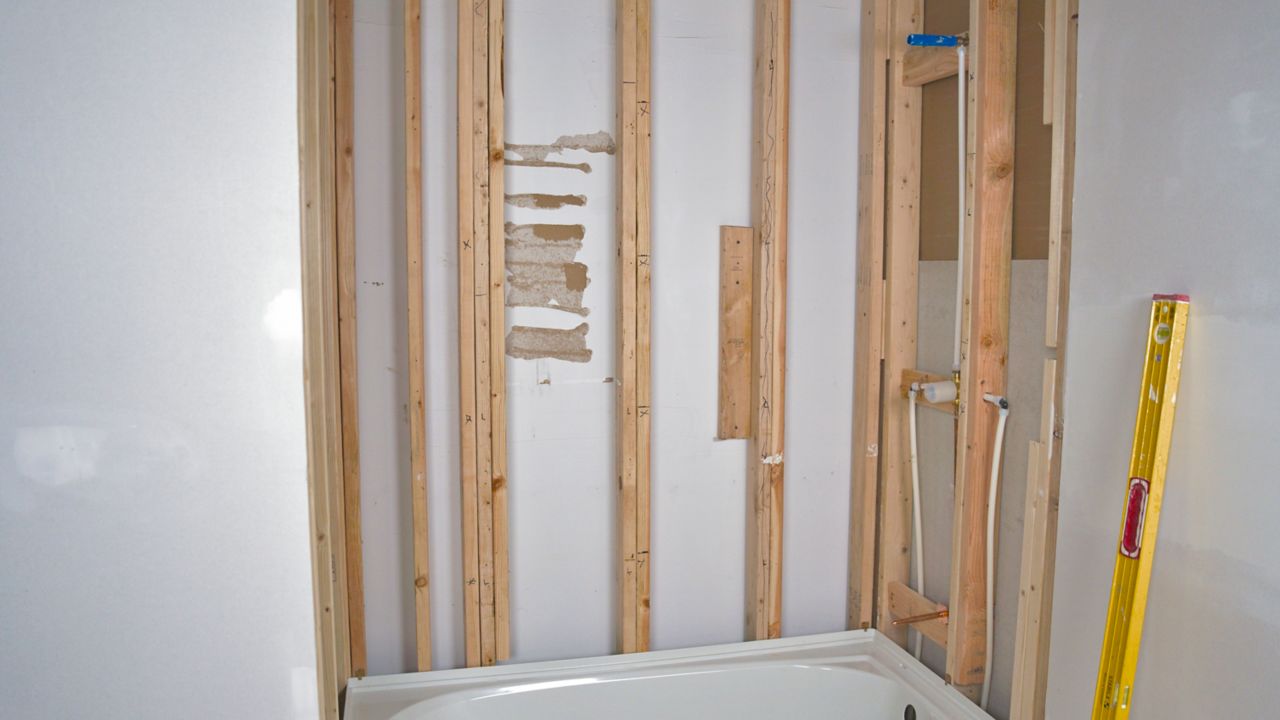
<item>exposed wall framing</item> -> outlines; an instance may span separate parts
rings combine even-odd
[[[304,393],[307,434],[308,490],[317,663],[318,706],[322,719],[338,720],[340,695],[351,669],[344,517],[343,452],[339,335],[338,216],[337,154],[333,4],[328,0],[298,0],[298,83],[300,155]]]
[[[1045,342],[1051,356],[1045,363],[1040,440],[1031,444],[1026,501],[1011,709],[1014,720],[1044,720],[1057,535],[1058,501],[1064,419],[1062,415],[1064,384],[1074,177],[1075,131],[1076,61],[1078,41],[1078,0],[1047,0],[1047,26],[1046,48],[1053,50],[1045,68],[1047,87],[1053,87],[1048,103],[1053,129],[1046,333]]]
[[[869,629],[875,622],[875,578],[877,551],[877,515],[879,486],[881,381],[883,372],[884,312],[884,252],[886,108],[888,88],[889,0],[862,0],[861,13],[858,203],[856,266],[855,364],[849,589],[846,625],[851,629]]]
[[[651,399],[650,316],[651,298],[650,281],[651,79],[650,0],[617,0],[618,90],[618,301],[617,440],[617,467],[619,490],[620,576],[620,648],[623,653],[649,650],[650,586],[649,548],[650,526],[650,405]]]
[[[428,532],[426,479],[425,372],[423,325],[424,317],[422,165],[421,86],[422,45],[421,38],[421,0],[404,0],[404,50],[406,242],[409,400],[408,405],[410,432],[410,476],[412,511],[413,582],[415,613],[415,646],[418,671],[431,670]]]
[[[997,408],[983,399],[985,394],[1004,395],[1007,379],[1009,292],[1012,256],[1017,0],[971,0],[971,71],[974,87],[970,102],[972,200],[969,231],[966,237],[960,400],[957,442],[955,519],[953,533],[949,636],[946,672],[947,680],[972,698],[978,695],[990,664],[986,654],[986,522]]]
[[[504,185],[503,0],[482,0],[458,6],[458,186],[461,436],[461,461],[465,645],[467,666],[491,665],[510,655],[508,579],[506,403],[505,392],[505,262],[503,189]]]
[[[751,515],[748,520],[747,573],[747,638],[752,639],[777,638],[781,633],[785,374],[788,151],[791,0],[757,0],[755,20],[752,223],[754,232],[753,267],[752,390],[753,424],[748,446],[748,487]]]

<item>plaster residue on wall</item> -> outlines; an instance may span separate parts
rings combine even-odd
[[[572,329],[561,329],[520,326],[513,326],[506,337],[507,353],[512,357],[523,359],[549,358],[581,363],[589,362],[592,356],[592,351],[586,347],[586,336],[590,326],[586,322]]]
[[[563,153],[570,150],[578,150],[594,153],[615,154],[616,146],[611,135],[604,130],[594,133],[562,136],[551,144],[523,144],[507,143],[505,147],[507,154],[506,165],[510,167],[548,167],[578,170],[584,173],[590,173],[592,169],[589,163],[573,163],[548,159],[550,155]]]
[[[542,224],[520,225],[507,223],[505,227],[507,283],[506,306],[511,307],[536,307],[554,309],[586,316],[590,310],[583,306],[583,294],[590,281],[586,264],[575,261],[586,230],[583,225]]]
[[[582,207],[586,205],[586,197],[582,195],[565,195],[529,193],[521,194],[506,194],[505,199],[506,204],[515,207],[530,209],[558,209],[569,206]]]

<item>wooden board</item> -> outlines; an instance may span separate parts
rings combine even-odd
[[[338,720],[340,710],[339,699],[350,670],[345,582],[342,457],[338,327],[337,212],[335,105],[331,80],[334,70],[332,5],[324,0],[304,0],[298,3],[298,81],[301,206],[301,252],[304,394],[307,434],[308,500],[317,660],[316,670],[319,716],[325,720]]]
[[[888,120],[885,275],[886,293],[882,410],[881,455],[877,628],[893,641],[905,646],[907,636],[906,627],[892,626],[887,593],[890,582],[909,583],[912,534],[912,491],[909,461],[907,401],[892,389],[904,371],[917,367],[917,328],[920,176],[919,167],[921,135],[920,88],[889,83]],[[891,0],[890,78],[900,78],[907,46],[898,39],[921,30],[922,0]]]
[[[961,392],[950,601],[951,616],[946,673],[949,682],[971,697],[977,696],[990,663],[985,653],[986,615],[986,515],[994,435],[998,414],[995,407],[983,400],[984,394],[1005,395],[1007,365],[1014,181],[1015,81],[1018,6],[1015,0],[975,0],[971,3],[974,88],[973,98],[973,194],[971,238],[966,249],[965,314],[962,342]]]
[[[349,624],[351,676],[364,677],[367,668],[361,518],[361,488],[358,413],[356,311],[356,268],[354,178],[354,97],[353,0],[332,0],[333,30],[335,164],[338,295],[338,324],[345,542],[347,601]]]
[[[467,666],[493,665],[510,654],[507,505],[509,478],[507,471],[505,374],[505,244],[503,215],[504,129],[503,72],[504,18],[501,0],[479,0],[458,13],[458,118],[459,272],[461,432],[461,493],[462,507],[465,645]]]
[[[754,88],[752,225],[754,242],[753,257],[752,401],[753,425],[748,446],[748,485],[751,513],[748,523],[747,639],[777,638],[781,634],[786,310],[787,213],[791,0],[757,0]]]
[[[720,285],[718,405],[717,439],[744,439],[749,436],[751,420],[751,336],[753,230],[749,227],[720,226]]]
[[[909,398],[910,387],[913,383],[926,384],[937,382],[953,382],[951,377],[914,370],[904,370],[898,387],[901,396]],[[957,414],[957,410],[955,402],[935,403],[926,402],[922,393],[917,395],[917,405],[953,416]]]
[[[956,75],[958,71],[958,53],[952,48],[920,47],[911,47],[904,53],[901,82],[907,86],[920,86]]]
[[[888,66],[889,0],[862,0],[860,26],[858,213],[856,256],[854,420],[853,420],[849,581],[846,624],[849,629],[871,628],[875,620],[875,580],[880,442],[880,402],[883,350],[884,294],[884,223],[886,116]]]
[[[431,669],[428,530],[426,478],[425,371],[423,326],[424,318],[421,88],[421,64],[422,60],[420,0],[406,0],[404,6],[405,85],[406,243],[409,399],[408,404],[410,432],[410,475],[412,511],[413,581],[415,613],[415,643],[418,671]]]
[[[944,605],[931,601],[900,582],[893,581],[888,586],[889,615],[894,619],[914,617],[946,609]],[[945,649],[947,643],[947,634],[948,618],[942,617],[914,623],[910,625],[931,641]]]
[[[650,134],[650,0],[618,0],[618,66],[618,254],[619,300],[618,304],[617,461],[619,494],[620,578],[619,644],[622,652],[637,652],[649,649],[650,424],[650,179],[651,175]]]

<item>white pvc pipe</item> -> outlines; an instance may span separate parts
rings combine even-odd
[[[961,360],[961,351],[964,263],[964,243],[967,212],[966,202],[967,196],[967,132],[966,128],[967,116],[967,75],[965,46],[962,42],[956,46],[958,63],[957,121],[958,133],[958,211],[955,321],[953,351],[953,372],[959,372]]]
[[[912,546],[915,558],[916,592],[924,596],[924,548],[922,540],[922,521],[920,479],[918,463],[917,426],[917,397],[918,389],[916,384],[912,384],[909,391],[909,452],[912,480],[914,537]],[[915,638],[914,655],[918,659],[922,656],[922,635],[917,628]]]
[[[985,647],[986,669],[984,676],[981,698],[981,706],[985,711],[988,705],[993,666],[992,659],[993,654],[994,616],[995,532],[997,517],[998,486],[1004,433],[1009,412],[1007,400],[1003,397],[985,394],[983,399],[999,407],[999,417],[994,440],[993,455],[990,478],[986,535],[986,624]]]

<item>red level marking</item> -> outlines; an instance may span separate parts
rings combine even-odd
[[[1146,479],[1135,477],[1130,480],[1126,511],[1120,546],[1121,555],[1131,558],[1137,558],[1140,552],[1142,533],[1149,494],[1149,483]]]
[[[1153,297],[1153,301],[1172,301],[1189,303],[1190,299],[1189,295],[1183,294],[1155,294]]]

